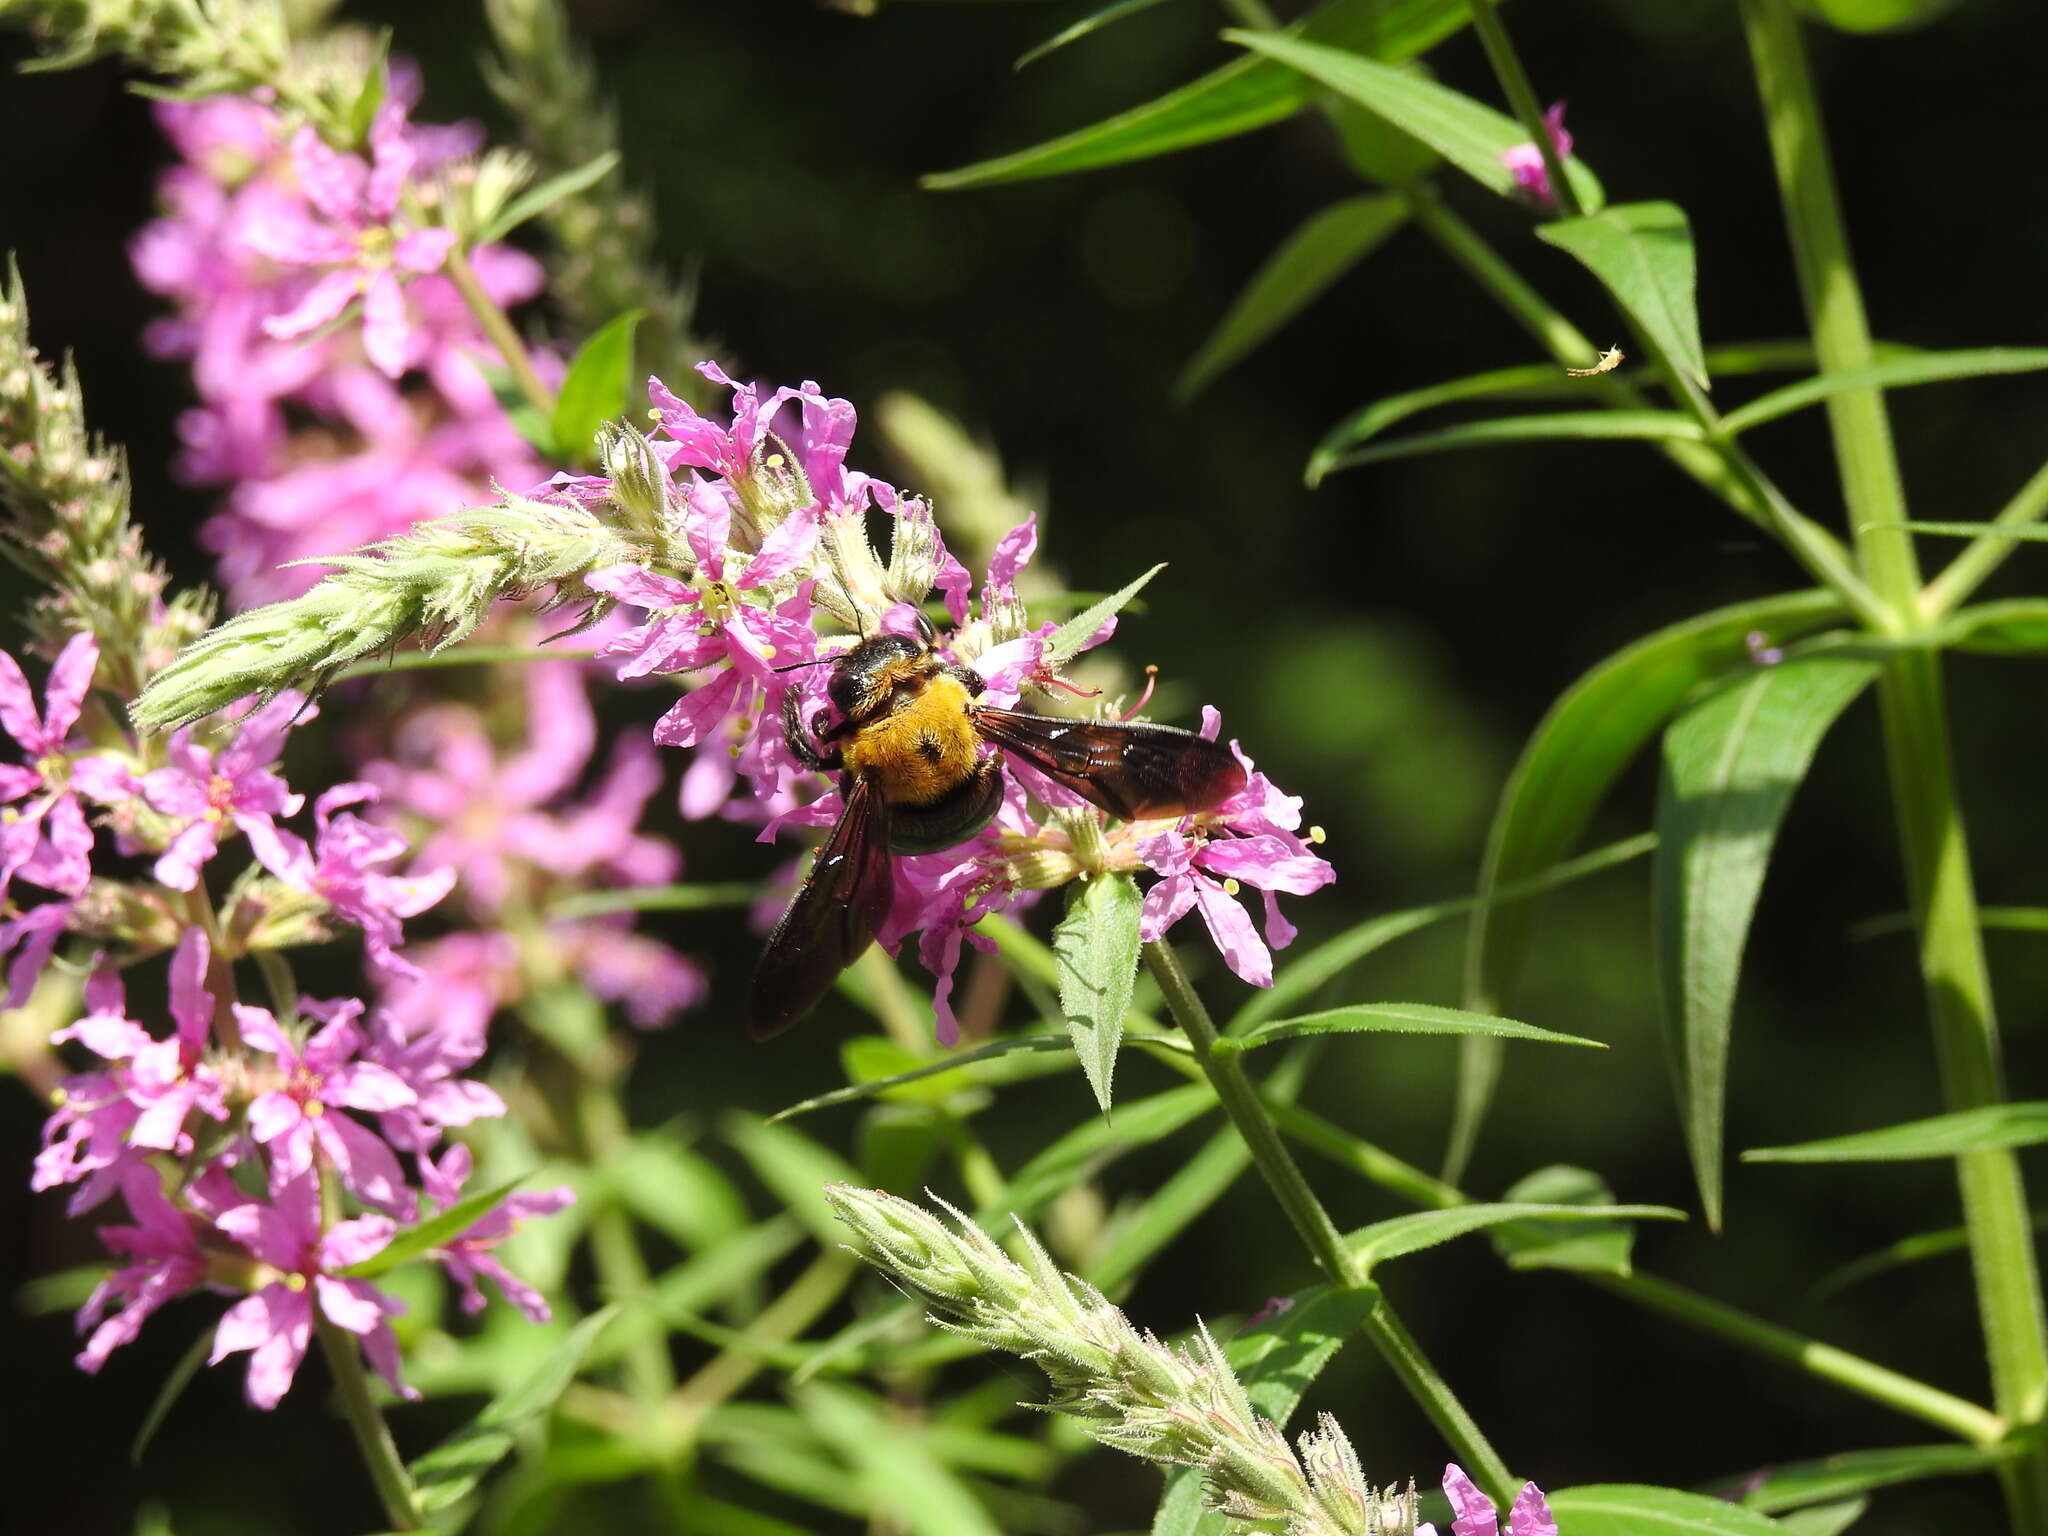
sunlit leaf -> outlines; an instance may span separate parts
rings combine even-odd
[[[1943,644],[1976,654],[2019,656],[2048,651],[2048,600],[2036,598],[2016,598],[1978,604],[1957,611],[1940,627],[1939,638]]]
[[[691,1251],[710,1248],[735,1236],[750,1224],[746,1203],[727,1175],[708,1159],[664,1132],[650,1132],[631,1137],[622,1148],[608,1155],[596,1170],[605,1185],[639,1219]]]
[[[1018,57],[1013,67],[1020,71],[1054,52],[1119,21],[1160,4],[1164,0],[1116,0],[1070,24],[1054,35]]]
[[[401,1229],[382,1250],[359,1262],[334,1271],[344,1278],[374,1278],[457,1238],[503,1202],[529,1175],[523,1175],[467,1198],[412,1227]]]
[[[1778,1527],[1792,1536],[1839,1536],[1868,1511],[1870,1500],[1866,1497],[1859,1497],[1808,1506],[1775,1516]]]
[[[1502,792],[1491,827],[1479,887],[1484,899],[1548,870],[1567,854],[1621,772],[1685,698],[1708,679],[1749,663],[1746,638],[1756,631],[1775,644],[1819,628],[1842,615],[1839,602],[1829,593],[1812,591],[1779,595],[1712,611],[1657,631],[1597,664],[1562,693],[1533,732]],[[1468,935],[1463,1006],[1484,1013],[1502,1013],[1510,1003],[1527,954],[1536,909],[1532,902],[1482,904]],[[1445,1174],[1455,1182],[1463,1172],[1498,1077],[1501,1047],[1477,1038],[1464,1044]]]
[[[1644,1485],[1588,1485],[1551,1492],[1547,1500],[1560,1528],[1572,1536],[1785,1536],[1781,1526],[1761,1513],[1703,1495]]]
[[[1687,1141],[1707,1220],[1718,1230],[1722,1206],[1722,1146],[1729,1040],[1744,945],[1781,819],[1829,727],[1877,674],[1871,662],[1814,658],[1756,670],[1692,706],[1666,731],[1658,806],[1654,912],[1664,1021]]]
[[[2038,524],[2005,524],[1986,522],[1909,521],[1866,525],[1873,527],[1901,527],[1914,532],[1947,537],[2005,539],[2026,542],[2048,542],[2048,528]]]
[[[1116,592],[1089,607],[1059,627],[1047,639],[1044,653],[1047,666],[1056,668],[1078,655],[1103,624],[1115,615],[1166,566],[1162,561]]]
[[[586,163],[543,181],[511,201],[476,237],[474,243],[480,245],[497,241],[528,220],[547,211],[559,202],[587,190],[615,169],[621,159],[617,150],[607,150]]]
[[[1066,914],[1053,933],[1053,946],[1059,967],[1059,995],[1068,1033],[1100,1108],[1107,1114],[1111,1106],[1113,1077],[1126,1014],[1130,1008],[1140,949],[1139,924],[1143,899],[1129,874],[1103,873],[1070,886]]]
[[[1705,433],[1696,421],[1681,412],[1644,410],[1597,410],[1513,416],[1469,422],[1382,442],[1340,454],[1323,465],[1323,473],[1423,455],[1483,447],[1502,447],[1532,442],[1566,440],[1661,440],[1702,441]]]
[[[1529,140],[1521,123],[1427,77],[1310,38],[1283,33],[1227,30],[1223,37],[1298,71],[1415,137],[1492,192],[1507,197],[1516,187],[1505,158],[1510,149]],[[1596,210],[1603,200],[1598,184],[1579,160],[1570,158],[1565,170],[1584,207]]]
[[[839,1244],[844,1233],[821,1193],[828,1183],[858,1183],[856,1172],[836,1153],[785,1125],[774,1125],[736,1109],[721,1119],[721,1130],[726,1140],[738,1151],[789,1211],[829,1248]]]
[[[1490,1202],[1413,1213],[1372,1224],[1347,1235],[1344,1240],[1354,1257],[1368,1270],[1381,1262],[1415,1253],[1461,1236],[1512,1221],[1562,1221],[1582,1224],[1591,1220],[1654,1219],[1685,1220],[1685,1213],[1672,1207],[1628,1204],[1601,1206],[1523,1202]]]
[[[1872,33],[1908,29],[1932,23],[1956,7],[1960,0],[1801,0],[1802,7],[1842,30],[1854,33]]]
[[[1000,1040],[890,1075],[859,1082],[805,1100],[777,1112],[767,1123],[773,1124],[834,1105],[883,1096],[907,1086],[945,1078],[944,1091],[948,1095],[979,1080],[962,1070],[973,1064],[1016,1056],[1052,1053],[1071,1054],[1074,1046],[1064,1035],[1043,1034]],[[1144,1043],[1153,1043],[1154,1037],[1147,1037]]]
[[[1534,1223],[1508,1223],[1492,1229],[1495,1249],[1510,1267],[1520,1269],[1554,1268],[1628,1276],[1632,1271],[1633,1226],[1626,1221],[1589,1216],[1584,1222],[1557,1220]],[[1613,1207],[1613,1191],[1599,1175],[1581,1168],[1555,1164],[1527,1175],[1505,1191],[1504,1201],[1594,1207]]]
[[[868,1397],[851,1389],[813,1381],[792,1394],[801,1413],[851,1466],[869,1493],[872,1509],[888,1512],[895,1528],[917,1536],[1003,1536],[990,1514],[960,1479],[912,1435],[901,1433]]]
[[[1724,430],[1739,434],[1842,392],[1875,388],[1882,389],[1966,378],[2048,370],[2048,348],[1987,348],[1925,353],[1879,362],[1867,367],[1837,371],[1805,379],[1770,392],[1722,417]]]
[[[1874,1130],[1788,1146],[1747,1150],[1742,1159],[1747,1162],[1820,1163],[1893,1161],[1951,1157],[1975,1151],[2015,1148],[2048,1142],[2048,1101],[2028,1101],[1982,1106]]]
[[[1727,1479],[1711,1490],[1737,1500],[1746,1507],[1770,1514],[1843,1498],[1880,1488],[1929,1479],[1975,1475],[1995,1468],[1997,1453],[1962,1444],[1941,1443],[1849,1452],[1770,1467],[1761,1474]]]
[[[1450,1036],[1473,1035],[1605,1048],[1605,1042],[1546,1030],[1516,1021],[1428,1004],[1388,1003],[1347,1006],[1262,1025],[1241,1037],[1247,1048],[1292,1038],[1339,1033],[1389,1033]]]
[[[1182,372],[1175,386],[1176,396],[1185,401],[1268,339],[1395,232],[1407,218],[1407,202],[1396,194],[1350,197],[1317,212],[1290,234],[1251,278]]]
[[[571,362],[556,397],[551,424],[552,437],[561,455],[580,466],[595,465],[594,438],[600,427],[623,416],[633,389],[634,337],[645,311],[635,309],[619,314],[588,337]]]
[[[1574,256],[1596,277],[1669,362],[1704,389],[1709,384],[1697,313],[1695,252],[1685,212],[1667,201],[1617,205],[1583,216],[1539,224],[1538,237]]]
[[[1278,1310],[1261,1325],[1247,1328],[1222,1345],[1257,1413],[1284,1428],[1308,1387],[1379,1302],[1378,1288],[1368,1285],[1348,1291],[1319,1286],[1271,1304]],[[1201,1506],[1202,1472],[1197,1468],[1171,1472],[1151,1529],[1151,1536],[1222,1536],[1234,1526],[1222,1516],[1204,1513]]]
[[[1102,121],[1020,151],[921,179],[927,189],[950,190],[1084,171],[1161,155],[1224,139],[1282,121],[1308,105],[1316,93],[1299,73],[1264,60],[1248,58],[1231,62],[1161,96]],[[1393,63],[1416,56],[1464,25],[1469,18],[1465,0],[1332,0],[1291,30],[1292,34],[1354,47],[1372,46],[1380,57]]]

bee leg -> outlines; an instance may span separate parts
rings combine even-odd
[[[987,689],[987,682],[980,674],[970,667],[956,664],[947,664],[940,669],[942,674],[953,678],[964,686],[971,697],[978,697]]]
[[[784,692],[782,707],[783,734],[792,754],[806,767],[814,771],[827,772],[837,771],[842,765],[841,751],[835,746],[828,752],[820,752],[806,732],[801,717],[801,697],[799,688],[791,687]],[[826,718],[825,711],[820,711],[813,721],[813,731],[819,730],[819,722]]]

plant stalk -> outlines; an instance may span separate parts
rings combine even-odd
[[[553,419],[554,398],[537,373],[529,351],[507,315],[486,293],[466,253],[458,247],[449,250],[444,270],[503,361],[528,405],[537,412],[543,424]]]
[[[1558,212],[1567,217],[1582,217],[1584,210],[1568,178],[1548,128],[1541,103],[1501,21],[1494,0],[1469,0],[1469,11],[1484,50],[1514,112],[1540,152]]]
[[[1879,685],[1884,737],[1920,959],[1946,1106],[1956,1111],[2002,1101],[2000,1050],[1967,845],[1956,795],[1942,675],[1935,652],[1909,649],[1886,663]],[[1786,0],[1743,0],[1741,4],[1797,269],[1821,368],[1831,372],[1868,366],[1874,354],[1834,183],[1819,106],[1798,22]],[[2015,1152],[1990,1149],[1958,1157],[1958,1174],[1996,1407],[2015,1436],[2039,1425],[2048,1411],[2048,1340],[2022,1177]],[[1923,626],[1916,555],[1907,530],[1904,493],[1882,394],[1869,388],[1829,396],[1828,416],[1859,561],[1867,580],[1907,634]],[[2048,1530],[2048,1448],[2037,1443],[2012,1457],[2002,1474],[2014,1529],[2035,1536]]]
[[[1277,1200],[1314,1259],[1333,1285],[1349,1290],[1369,1283],[1287,1148],[1269,1111],[1242,1066],[1243,1045],[1220,1035],[1169,943],[1163,939],[1144,945],[1144,960],[1160,987],[1166,1007],[1192,1043],[1198,1062]],[[1505,1463],[1382,1295],[1361,1328],[1490,1498],[1505,1508],[1519,1486]]]
[[[385,1422],[371,1397],[364,1367],[351,1338],[313,1306],[314,1328],[336,1384],[344,1417],[348,1420],[393,1530],[410,1531],[421,1529],[422,1519],[412,1482]]]

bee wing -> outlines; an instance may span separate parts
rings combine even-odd
[[[845,807],[817,856],[806,880],[773,930],[752,980],[747,1006],[748,1034],[757,1041],[775,1035],[806,1014],[828,990],[839,972],[860,957],[888,912],[893,896],[893,864],[889,851],[888,805],[872,781],[857,777],[846,791]]]
[[[1081,721],[992,708],[976,708],[973,719],[982,735],[1040,772],[1118,818],[1128,821],[1175,816],[1211,809],[1246,786],[1246,772],[1228,747],[1179,728],[1156,724]]]

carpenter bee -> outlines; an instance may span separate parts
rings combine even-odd
[[[892,856],[939,851],[969,839],[993,818],[1003,797],[998,760],[980,750],[988,742],[1123,821],[1172,817],[1213,808],[1246,786],[1245,770],[1227,747],[1185,730],[1162,725],[1064,719],[980,705],[986,682],[972,669],[943,661],[934,654],[936,633],[920,615],[918,637],[884,634],[864,639],[835,661],[826,692],[835,711],[817,710],[806,729],[798,688],[784,693],[783,731],[793,754],[811,769],[839,773],[844,805],[806,880],[774,928],[753,979],[747,1007],[749,1034],[757,1040],[774,1035],[807,1013],[841,971],[862,953],[891,908],[894,886]]]

